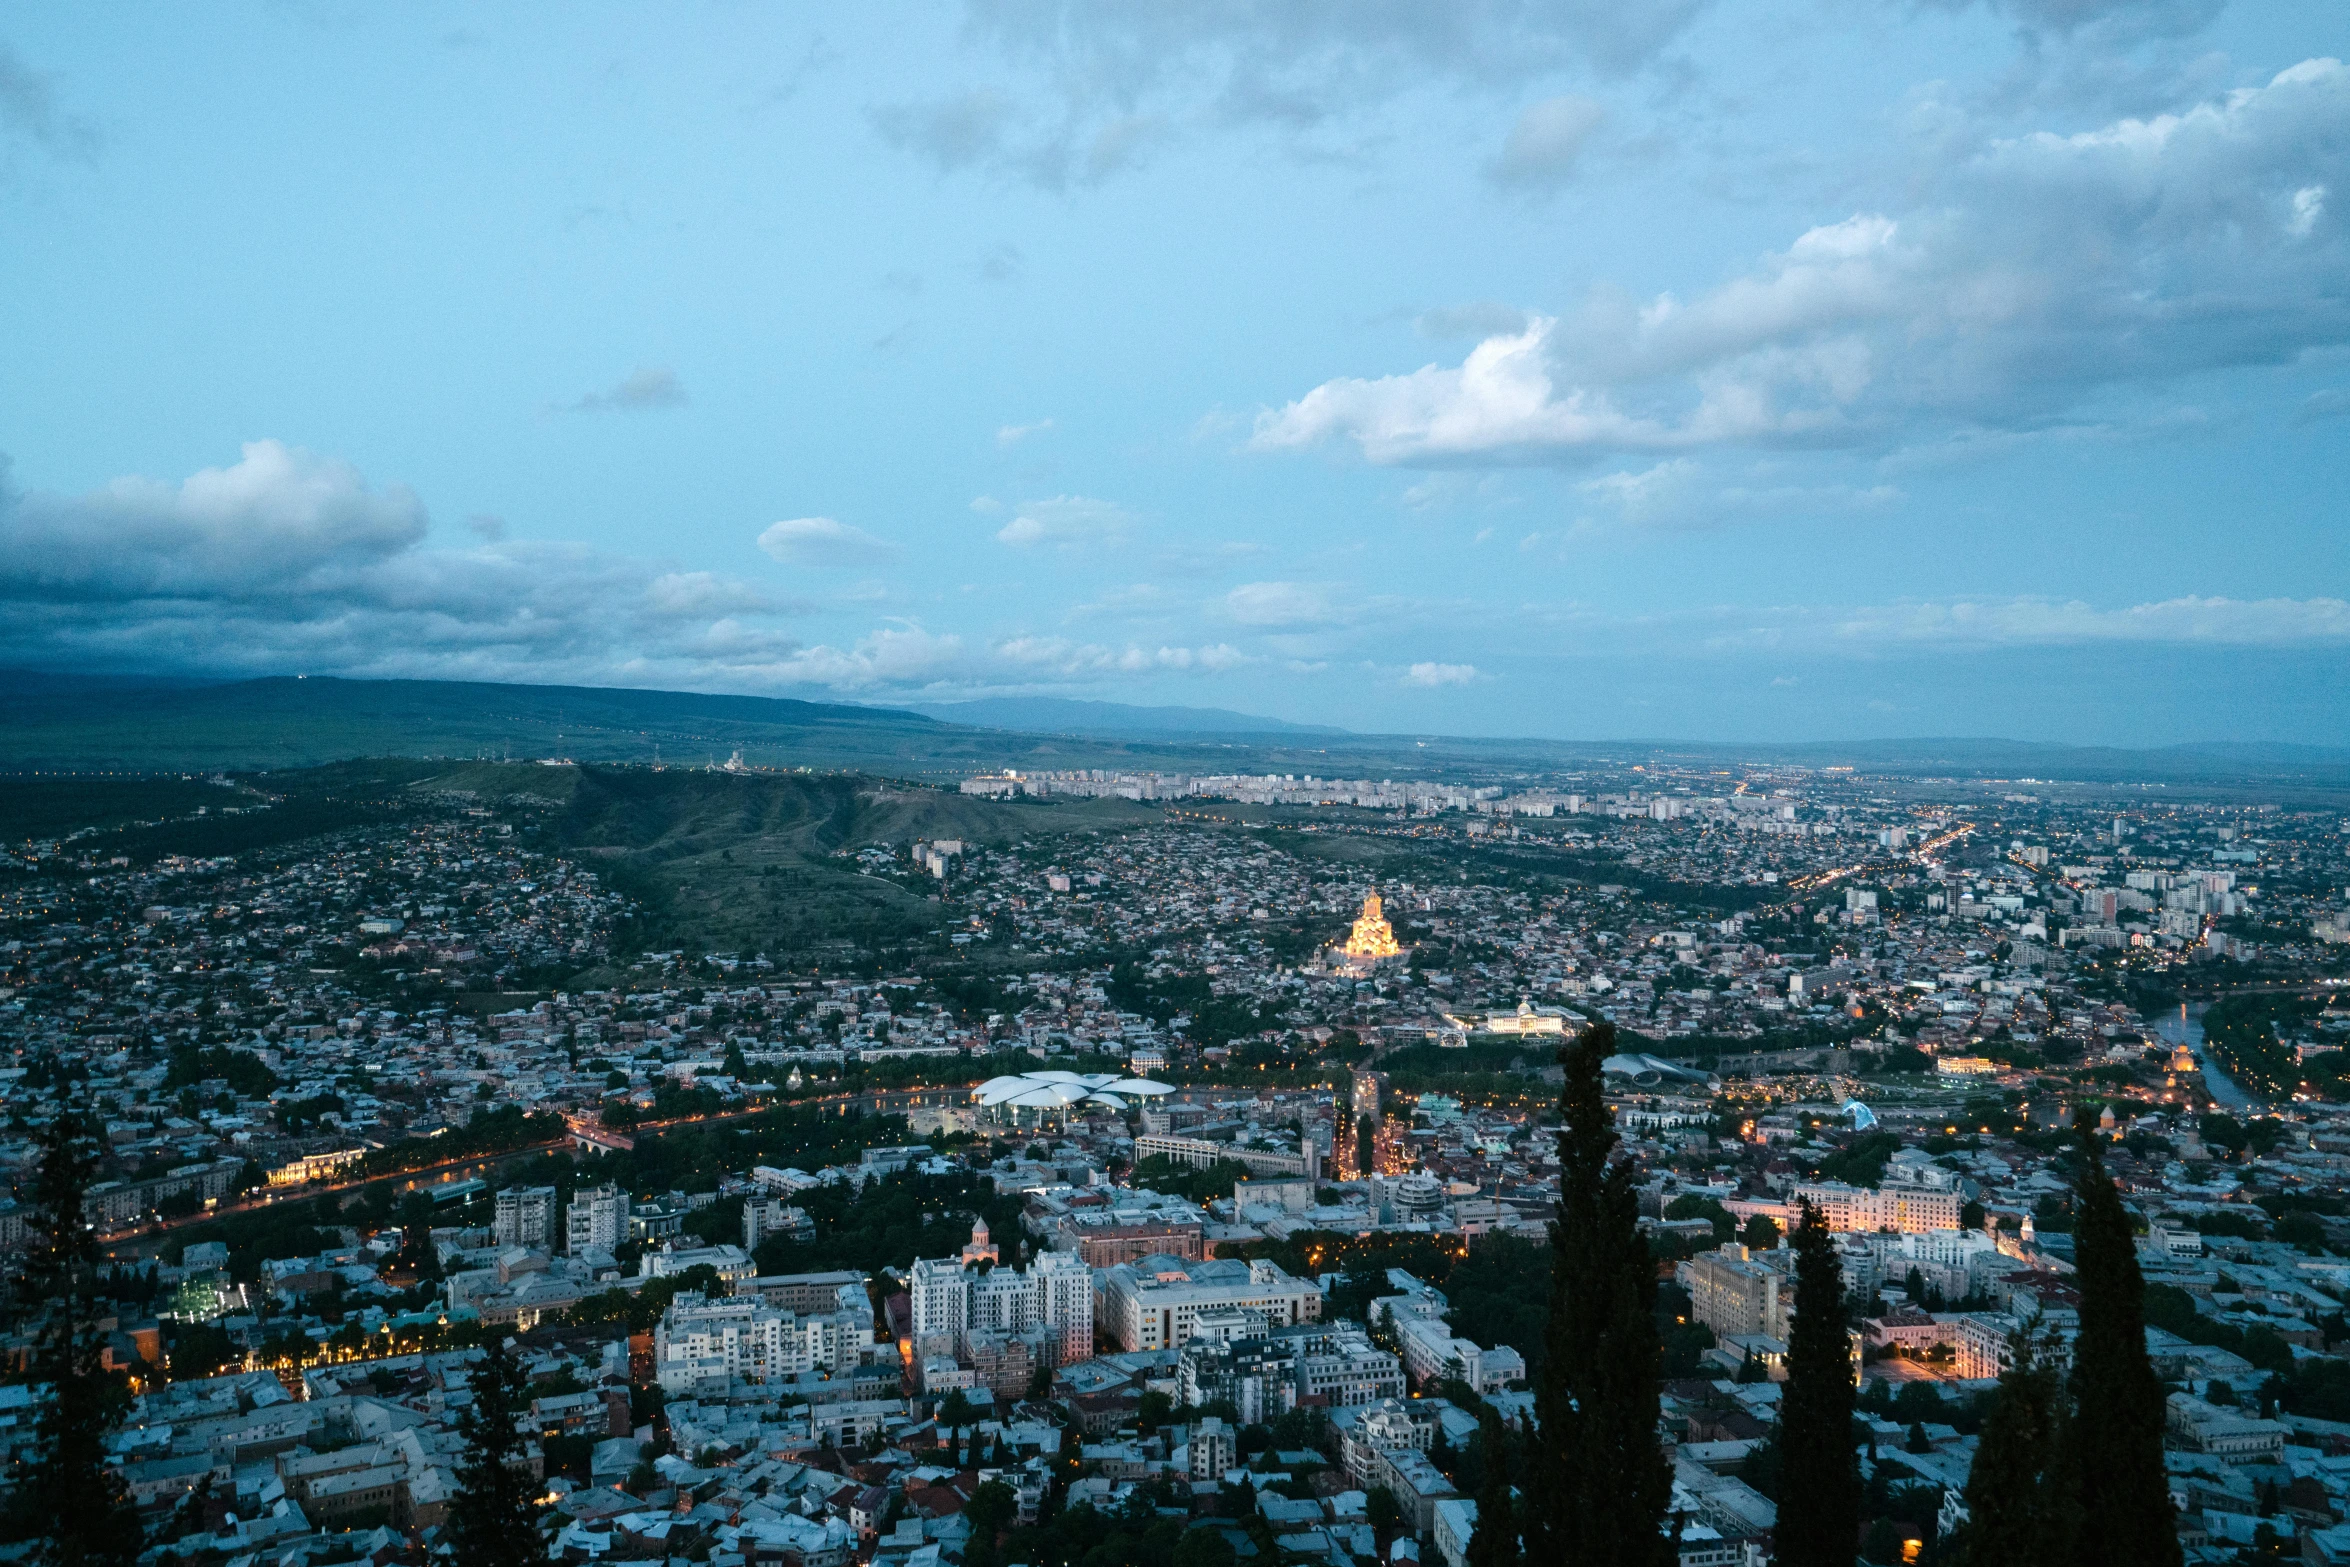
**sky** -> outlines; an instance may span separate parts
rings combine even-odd
[[[2350,744],[2350,12],[2336,0],[1463,0],[802,6],[0,4],[0,666],[237,677],[294,673],[624,685],[895,704],[1023,694],[1218,707],[1379,732],[1762,741],[1972,735],[2134,745],[2227,739]]]

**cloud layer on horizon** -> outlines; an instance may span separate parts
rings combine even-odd
[[[1460,607],[1367,596],[1350,583],[1261,579],[1172,609],[1187,636],[1085,640],[1007,625],[976,635],[888,619],[844,641],[815,641],[787,627],[813,607],[719,572],[674,569],[563,544],[510,540],[435,548],[424,501],[401,484],[371,486],[351,464],[264,439],[247,444],[237,462],[172,483],[128,476],[73,498],[0,491],[0,659],[11,663],[255,675],[296,672],[679,686],[758,692],[982,694],[1177,675],[1214,677],[1278,665],[1322,671],[1330,657],[1402,637],[1475,647],[1444,631]],[[1491,635],[1514,661],[1629,654],[1694,662],[1759,653],[1821,657],[2125,644],[2212,648],[2350,648],[2350,602],[2326,597],[2249,600],[2190,595],[2117,607],[2030,596],[1845,606],[1709,607],[1642,617],[1540,603],[1485,606]],[[868,564],[889,547],[829,518],[802,518],[771,526],[760,542],[778,560],[821,565]],[[1408,661],[1399,684],[1433,691],[1491,678],[1478,661],[1432,657]],[[1161,595],[1144,596],[1150,614],[1168,613]]]

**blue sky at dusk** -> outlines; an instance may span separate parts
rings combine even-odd
[[[1379,731],[1761,739],[1978,734],[2125,743],[2350,736],[2350,12],[2334,0],[1842,0],[1435,4],[1205,1],[1194,5],[0,7],[0,663],[52,669],[413,676],[633,685],[889,703],[1020,693],[1224,707]]]

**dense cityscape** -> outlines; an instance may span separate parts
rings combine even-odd
[[[2350,1567],[2350,50],[2346,0],[955,0],[942,5],[276,0],[77,6],[0,6],[0,1567]]]
[[[252,827],[299,806],[265,774],[188,781],[218,803],[14,843],[0,898],[0,1026],[8,1111],[0,1239],[22,1284],[3,1410],[20,1518],[69,1403],[39,1372],[76,1345],[94,1387],[84,1433],[141,1559],[180,1564],[466,1559],[501,1504],[531,1558],[990,1567],[1126,1556],[1184,1566],[1498,1561],[1497,1509],[1535,1546],[1563,1346],[1552,1327],[1589,1237],[1553,1228],[1603,1165],[1629,1205],[1668,1547],[1686,1567],[1801,1559],[1780,1519],[1803,1463],[1806,1312],[1845,1376],[1852,1549],[1868,1562],[1989,1561],[1985,1452],[2014,1400],[2067,1374],[2099,1311],[2079,1241],[2101,1177],[2125,1222],[2176,1546],[2189,1561],[2350,1559],[2350,997],[2339,994],[2350,842],[2339,810],[2014,781],[1977,784],[1761,766],[1728,777],[1651,764],[1533,783],[1381,791],[1365,780],[982,777],[933,797],[944,830],[832,847],[833,876],[892,887],[932,922],[899,943],[711,952],[656,919],[625,871],[574,846],[528,767],[487,770],[511,790],[414,786],[398,815],[283,839]],[[1003,817],[1029,793],[1149,802],[1144,816]],[[203,856],[169,846],[226,815],[266,845]],[[1619,1141],[1593,1166],[1591,1124]]]

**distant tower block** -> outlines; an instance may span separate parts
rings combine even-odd
[[[1353,923],[1350,936],[1344,948],[1344,955],[1350,958],[1375,960],[1399,956],[1401,951],[1388,921],[1383,917],[1381,900],[1374,891],[1366,896],[1361,913]]]

